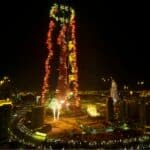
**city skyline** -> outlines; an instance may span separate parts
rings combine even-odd
[[[19,2],[12,1],[10,2],[6,1],[2,4],[2,8],[1,26],[0,85],[0,148],[3,149],[26,149],[30,148],[35,149],[76,149],[80,148],[85,149],[95,148],[110,149],[150,149],[150,85],[149,70],[148,38],[149,28],[147,8],[145,3],[138,3],[119,2],[121,3],[98,1],[94,2],[90,1],[72,0],[53,0],[40,2],[27,0]]]

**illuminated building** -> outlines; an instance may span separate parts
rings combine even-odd
[[[87,107],[87,112],[90,117],[96,117],[100,116],[100,114],[97,110],[96,105],[89,104]]]
[[[10,124],[10,120],[12,107],[12,103],[9,101],[1,100],[0,103],[0,143],[4,141],[7,141],[9,137],[9,131],[8,131]]]
[[[11,80],[8,78],[10,77],[4,76],[2,80],[0,80],[0,99],[6,99],[11,97]]]
[[[78,95],[78,77],[77,58],[76,37],[76,28],[75,11],[73,8],[65,4],[55,3],[51,6],[50,12],[50,16],[49,29],[47,35],[47,41],[46,41],[48,53],[47,57],[45,61],[45,74],[43,83],[41,99],[41,103],[45,103],[51,87],[50,81],[50,78],[52,70],[51,71],[52,66],[51,64],[53,60],[54,55],[56,52],[56,46],[59,50],[59,64],[58,71],[59,71],[57,80],[56,95],[59,100],[66,100],[70,92],[73,93],[72,97],[72,101],[73,99],[76,106],[80,105],[79,104],[80,99]]]
[[[37,131],[36,132],[32,134],[32,136],[34,139],[42,142],[46,140],[47,134],[46,133],[42,133]]]

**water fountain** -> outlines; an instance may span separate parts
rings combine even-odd
[[[52,110],[53,114],[53,117],[55,121],[56,119],[59,120],[60,111],[61,107],[61,105],[55,97],[51,99],[51,102],[50,102],[48,107]]]

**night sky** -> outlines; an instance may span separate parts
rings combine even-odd
[[[120,3],[117,3],[97,0],[88,2],[83,0],[68,0],[69,3],[75,8],[77,17],[77,37],[78,59],[80,89],[101,89],[101,78],[111,76],[120,84],[126,83],[132,85],[138,80],[143,80],[146,82],[146,86],[149,87],[150,83],[149,62],[150,55],[148,54],[149,48],[149,13],[148,4],[139,2],[133,3],[125,1]],[[5,75],[11,76],[10,77],[16,87],[23,90],[30,89],[40,90],[44,74],[44,62],[47,53],[45,44],[47,31],[48,31],[49,15],[49,11],[52,1],[45,1],[39,2],[34,0],[30,0],[17,2],[12,1],[10,2],[7,1],[0,5],[3,9],[1,12],[1,26],[0,30],[1,36],[0,75],[1,79]]]

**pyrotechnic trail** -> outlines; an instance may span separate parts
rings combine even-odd
[[[77,59],[76,38],[76,30],[75,13],[74,9],[72,7],[62,4],[58,4],[56,3],[51,7],[50,12],[50,18],[49,29],[47,35],[47,48],[48,52],[47,57],[45,61],[45,74],[43,83],[41,99],[41,103],[43,104],[46,100],[50,90],[50,85],[49,81],[51,73],[51,63],[53,56],[54,51],[55,53],[54,44],[54,30],[56,29],[60,29],[56,39],[60,51],[59,62],[59,69],[58,67],[59,73],[57,83],[57,89],[56,87],[57,97],[58,99],[62,99],[64,100],[68,97],[68,93],[72,93],[70,95],[72,96],[77,106],[79,104],[78,87],[78,74]]]

